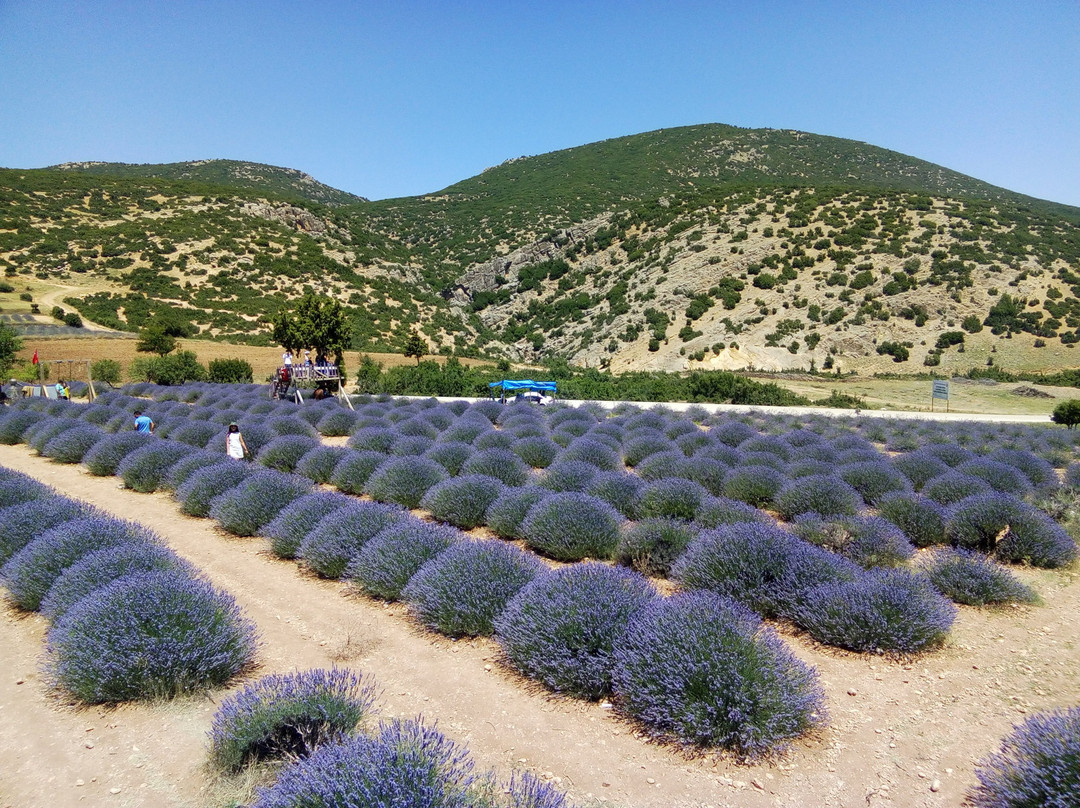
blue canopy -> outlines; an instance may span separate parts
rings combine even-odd
[[[539,382],[530,380],[505,380],[501,381],[488,383],[490,388],[500,388],[505,391],[522,390],[531,390],[556,392],[556,382],[552,381]]]

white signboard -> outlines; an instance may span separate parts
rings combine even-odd
[[[934,380],[932,383],[932,397],[935,399],[940,399],[949,400],[949,381],[945,380]]]

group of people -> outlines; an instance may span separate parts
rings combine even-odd
[[[236,422],[231,422],[226,433],[226,455],[230,458],[240,460],[251,459],[251,454]],[[135,410],[134,415],[135,419],[134,424],[135,431],[145,434],[153,434],[156,425],[154,421],[140,410]]]
[[[58,379],[55,385],[55,390],[57,398],[61,400],[70,400],[71,394],[70,388],[63,379]]]

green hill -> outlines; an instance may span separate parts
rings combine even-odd
[[[269,193],[282,197],[297,198],[328,205],[344,205],[367,201],[361,197],[337,189],[314,180],[311,176],[297,170],[256,163],[232,160],[204,160],[186,162],[159,164],[135,164],[100,162],[71,162],[49,167],[54,170],[120,178],[151,178],[199,183]]]
[[[1025,197],[920,160],[852,141],[783,130],[750,130],[710,124],[652,132],[506,162],[435,194],[374,202],[325,194],[298,172],[227,161],[149,166],[102,164],[59,170],[0,170],[0,266],[14,291],[0,294],[0,309],[26,311],[23,291],[58,296],[90,322],[132,331],[167,309],[207,337],[266,343],[269,317],[308,287],[333,295],[348,305],[359,349],[400,350],[412,328],[419,328],[433,349],[532,361],[561,357],[580,364],[626,369],[835,367],[912,372],[927,366],[959,371],[990,364],[1031,368],[1075,365],[1071,349],[1080,339],[1080,209]]]

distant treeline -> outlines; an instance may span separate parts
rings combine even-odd
[[[454,356],[441,363],[429,361],[386,369],[366,355],[361,360],[357,381],[359,392],[399,395],[484,397],[489,395],[489,383],[511,378],[534,376],[539,380],[556,380],[560,399],[571,399],[652,402],[706,402],[784,406],[807,405],[813,402],[770,382],[763,383],[725,371],[695,371],[685,374],[658,372],[633,372],[617,374],[595,369],[575,369],[561,363],[549,372],[533,371],[518,373],[493,366],[466,367]]]

